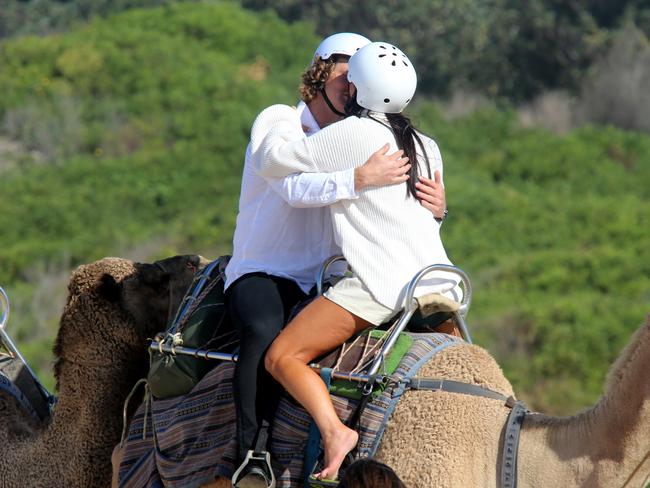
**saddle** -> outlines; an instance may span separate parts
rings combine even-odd
[[[347,374],[362,375],[367,373],[369,367],[380,352],[390,326],[379,329],[369,329],[351,338],[343,344],[330,352],[318,358],[311,364],[312,368],[320,370],[326,368],[344,375]],[[413,342],[413,335],[402,333],[384,361],[381,373],[386,376],[392,374],[405,353],[409,350]],[[352,399],[359,399],[363,396],[358,382],[343,379],[333,380],[330,386],[330,393]],[[449,318],[436,325],[428,325],[424,328],[418,329],[418,333],[442,333],[461,338],[462,336],[457,324]],[[373,395],[375,396],[384,389],[385,385],[379,383],[376,387]]]
[[[362,375],[366,373],[381,351],[388,334],[398,323],[401,318],[399,314],[389,322],[373,329],[369,329],[351,338],[339,347],[315,360],[311,365],[315,369],[329,368],[334,372]],[[457,310],[459,304],[440,295],[431,295],[418,298],[419,307],[407,324],[406,331],[413,333],[444,333],[455,337],[462,338],[462,334],[458,324],[452,319],[452,312]],[[382,373],[387,376],[392,373],[403,356],[409,349],[413,342],[412,335],[400,333],[396,342],[384,360],[382,366]],[[359,399],[361,395],[358,383],[347,380],[337,380],[332,383],[330,390],[333,394],[344,396],[348,398]],[[382,385],[377,385],[377,391],[383,390]]]
[[[236,419],[232,379],[234,371],[234,363],[216,360],[217,365],[186,395],[164,399],[152,399],[149,404],[142,403],[130,422],[124,441],[123,457],[119,469],[119,486],[126,487],[185,486],[200,486],[219,476],[230,478],[236,470]],[[412,334],[414,343],[391,376],[395,381],[388,384],[384,391],[371,401],[361,417],[359,425],[360,438],[356,457],[372,457],[378,448],[386,425],[409,378],[417,374],[419,366],[447,347],[460,343],[460,339],[444,334],[423,334]],[[305,486],[304,475],[314,466],[305,464],[304,454],[308,443],[311,419],[308,413],[289,396],[284,395],[274,418],[270,445],[277,488],[301,488]],[[346,422],[356,409],[359,401],[332,394],[334,406],[340,418]]]
[[[461,276],[466,290],[469,290],[469,281],[461,270],[445,265],[432,265],[420,271],[406,288],[405,307],[390,323],[361,333],[335,350],[325,355],[309,366],[318,369],[333,394],[357,401],[357,405],[347,424],[355,429],[369,400],[377,397],[386,387],[392,374],[413,343],[413,339],[402,331],[433,332],[440,328],[471,341],[464,322],[460,304],[439,294],[433,294],[414,298],[415,289],[422,276],[432,271],[451,271]],[[228,317],[224,297],[225,268],[229,258],[221,257],[199,272],[183,300],[174,320],[166,331],[155,338],[150,345],[151,365],[147,382],[149,391],[157,400],[188,394],[218,362],[204,360],[211,359],[235,361],[236,335]],[[269,488],[275,487],[275,481],[269,455],[264,449],[268,428],[264,423],[258,432],[256,447],[250,451],[233,476],[233,485],[239,487],[239,475],[258,468]],[[306,466],[313,466],[319,455],[320,435],[312,424],[305,459]],[[323,278],[327,266],[342,258],[334,257],[325,262],[317,283],[318,295],[322,293],[325,282]],[[291,320],[313,297],[293,307]],[[463,304],[465,313],[469,304],[471,291]],[[308,477],[306,484],[312,480]]]
[[[150,347],[150,369],[147,380],[150,391],[157,398],[168,398],[188,393],[218,362],[206,359],[234,360],[238,346],[238,339],[227,313],[224,290],[225,269],[230,257],[222,256],[197,273],[168,329],[156,336]],[[458,317],[459,304],[441,295],[434,294],[416,298],[417,306],[414,310],[404,310],[389,323],[355,337],[335,350],[317,359],[314,365],[317,369],[330,368],[334,371],[363,374],[374,368],[386,359],[382,355],[386,339],[393,345],[390,336],[395,327],[418,333],[440,332],[462,337],[461,330],[453,316]],[[315,297],[311,297],[295,306],[290,315],[291,319]],[[408,349],[404,337],[397,340],[401,350]],[[394,364],[401,358],[396,350],[390,353]],[[342,388],[342,395],[347,390],[353,391],[349,383]],[[324,266],[328,265],[340,258],[336,257]],[[318,291],[323,289],[322,283]]]

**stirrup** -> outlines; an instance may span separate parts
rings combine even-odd
[[[246,455],[245,459],[233,475],[231,481],[234,488],[247,488],[248,483],[244,484],[246,478],[251,475],[263,478],[267,488],[276,488],[276,482],[273,470],[271,464],[270,453],[266,451],[257,451],[249,450]]]

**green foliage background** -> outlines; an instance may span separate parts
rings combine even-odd
[[[517,101],[530,99],[546,90],[561,88],[574,91],[579,88],[586,70],[609,43],[612,31],[626,22],[633,22],[650,35],[650,9],[646,0],[620,0],[616,1],[586,0],[570,2],[562,0],[412,0],[405,2],[390,0],[330,0],[323,2],[296,0],[242,0],[242,4],[253,9],[273,9],[288,21],[308,20],[314,23],[318,33],[324,36],[340,31],[360,32],[375,40],[390,40],[407,52],[418,69],[420,90],[440,96],[459,88]]]
[[[261,109],[272,102],[296,103],[298,79],[319,40],[311,24],[286,23],[269,11],[254,13],[229,2],[167,4],[90,20],[64,34],[10,38],[0,42],[0,110],[4,136],[21,141],[28,151],[0,166],[0,281],[16,305],[8,327],[26,356],[50,385],[51,345],[65,292],[47,288],[48,277],[58,273],[66,277],[73,266],[109,255],[153,259],[177,253],[197,252],[212,258],[231,250],[243,157],[251,123]],[[649,310],[650,288],[650,136],[606,127],[583,127],[564,136],[519,126],[515,112],[490,107],[458,120],[446,120],[437,106],[421,97],[410,112],[417,124],[438,141],[443,155],[450,217],[443,227],[443,238],[451,259],[471,275],[476,297],[468,318],[477,342],[494,353],[520,395],[534,407],[552,413],[569,413],[590,404],[600,393],[607,369]]]

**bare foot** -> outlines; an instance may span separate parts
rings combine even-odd
[[[315,477],[322,479],[336,479],[340,467],[346,456],[356,445],[358,441],[358,432],[343,426],[327,438],[323,437],[324,445],[324,451],[325,466],[320,472],[315,474]]]

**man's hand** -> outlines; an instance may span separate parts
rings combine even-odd
[[[436,170],[434,173],[434,180],[432,180],[423,176],[419,176],[420,181],[416,183],[416,194],[419,199],[421,204],[431,212],[435,218],[440,219],[444,218],[444,212],[446,208],[445,190],[442,184],[440,172]]]
[[[407,157],[402,157],[404,153],[401,149],[390,155],[386,155],[389,149],[389,144],[385,144],[384,146],[370,156],[370,157],[362,166],[358,167],[354,170],[354,178],[355,190],[358,191],[367,186],[382,186],[401,183],[409,179],[408,173],[411,167]]]

